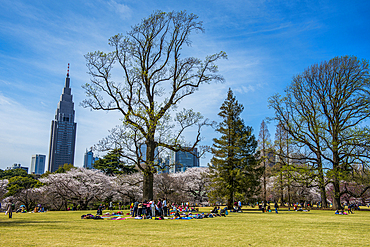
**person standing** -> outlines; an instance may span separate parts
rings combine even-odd
[[[163,212],[164,216],[167,216],[167,203],[166,199],[164,199],[162,205],[163,203],[162,207],[163,205]]]
[[[138,213],[138,204],[139,204],[137,200],[134,202],[134,204],[132,213],[132,217],[136,217]]]
[[[155,218],[156,214],[155,216],[155,202],[153,199],[150,203],[151,215],[152,218]]]
[[[110,201],[109,208],[109,210],[113,210],[113,203],[114,202]]]
[[[159,199],[157,204],[159,215],[160,216],[162,216],[162,204],[161,199]]]
[[[275,200],[274,209],[275,207],[275,212],[277,215],[278,211],[278,204]]]
[[[121,210],[122,206],[122,202],[120,201],[118,205],[119,206],[119,210]]]
[[[242,205],[240,199],[238,202],[238,213],[240,211],[241,213],[241,209]]]
[[[10,200],[7,206],[7,212],[9,216],[9,218],[12,218],[12,213],[15,208],[15,204],[11,201]]]

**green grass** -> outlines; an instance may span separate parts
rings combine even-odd
[[[136,220],[132,219],[116,221],[110,220],[81,220],[80,215],[88,213],[96,213],[92,211],[58,212],[13,214],[13,219],[9,219],[2,212],[0,216],[0,246],[306,246],[369,246],[370,220],[370,211],[357,211],[351,215],[335,215],[333,211],[323,211],[313,210],[309,212],[290,212],[282,210],[279,214],[271,213],[263,213],[256,211],[249,211],[242,213],[232,213],[227,217],[217,217],[212,219],[192,220]]]

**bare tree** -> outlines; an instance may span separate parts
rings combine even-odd
[[[258,143],[258,149],[260,152],[260,160],[263,167],[263,177],[262,175],[263,181],[263,200],[267,202],[267,198],[266,187],[268,177],[267,172],[267,167],[270,162],[268,162],[272,159],[268,156],[272,154],[271,146],[271,142],[269,130],[268,131],[267,125],[263,119],[260,128]]]
[[[204,31],[201,23],[196,15],[183,12],[172,12],[166,13],[157,11],[137,25],[133,26],[131,31],[127,32],[126,36],[119,34],[109,38],[109,44],[114,48],[112,52],[106,53],[99,51],[89,53],[85,56],[89,73],[91,77],[91,83],[87,83],[84,87],[88,98],[81,104],[94,110],[119,111],[122,115],[124,126],[129,128],[136,135],[134,139],[137,155],[141,140],[146,146],[146,152],[145,159],[138,155],[137,165],[144,175],[143,184],[143,199],[153,199],[153,175],[156,171],[155,166],[155,151],[157,147],[162,147],[176,151],[180,150],[192,152],[201,139],[200,132],[201,127],[208,124],[199,113],[189,110],[178,111],[172,120],[170,115],[182,99],[194,93],[201,84],[217,81],[223,81],[223,77],[217,74],[217,66],[213,63],[221,58],[226,58],[224,51],[206,57],[204,61],[193,57],[182,58],[181,53],[184,46],[191,45],[190,34],[195,31]],[[193,126],[197,126],[198,132],[190,149],[182,144],[184,130]],[[116,63],[122,69],[123,76],[120,82],[113,79],[113,67]],[[158,132],[162,127],[172,130],[170,139],[162,139]]]
[[[313,65],[300,74],[294,77],[291,85],[287,88],[285,98],[277,95],[270,98],[270,105],[275,111],[275,118],[293,138],[296,142],[308,148],[313,154],[306,157],[311,160],[317,170],[323,203],[326,202],[324,195],[325,186],[323,162],[327,162],[330,167],[326,174],[334,188],[333,208],[340,208],[340,197],[342,193],[340,189],[340,182],[345,179],[353,164],[366,164],[369,158],[368,150],[369,130],[362,125],[370,115],[369,78],[369,66],[367,61],[359,60],[355,57],[344,56]]]

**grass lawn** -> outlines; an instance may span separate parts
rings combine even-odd
[[[370,246],[370,211],[356,211],[351,215],[335,215],[333,211],[323,211],[313,210],[309,212],[298,212],[282,210],[278,214],[247,210],[243,213],[232,213],[228,216],[197,220],[138,220],[132,219],[116,221],[112,220],[81,220],[80,215],[88,213],[95,213],[95,211],[81,211],[13,214],[13,219],[9,219],[4,213],[0,213],[0,246],[306,246]],[[204,208],[208,213],[210,208]]]

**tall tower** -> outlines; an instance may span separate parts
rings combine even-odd
[[[49,152],[49,156],[48,171],[53,172],[65,164],[74,164],[75,141],[76,137],[76,125],[77,125],[74,121],[75,114],[70,85],[69,70],[69,63],[68,68],[67,75],[65,81],[65,85],[57,107],[55,116],[55,120],[52,120],[51,127],[51,131]]]

